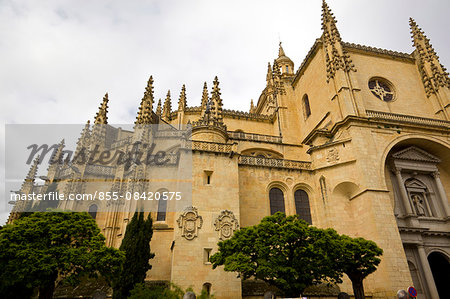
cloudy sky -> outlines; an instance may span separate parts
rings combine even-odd
[[[133,123],[149,75],[154,77],[155,97],[164,99],[169,88],[172,94],[172,102],[176,103],[182,84],[186,85],[189,106],[199,105],[204,80],[210,88],[214,76],[218,75],[225,108],[248,111],[251,98],[256,101],[265,85],[267,63],[277,57],[279,39],[283,42],[284,51],[294,62],[297,68],[314,42],[321,34],[321,0],[267,1],[227,0],[181,1],[94,1],[76,0],[42,1],[0,0],[0,79],[1,119],[4,124],[37,123],[84,123],[89,119],[93,119],[103,95],[108,91],[110,98],[109,121],[113,123]],[[408,18],[412,15],[430,39],[444,66],[450,67],[449,11],[450,1],[446,0],[381,0],[375,1],[353,0],[327,0],[338,21],[338,28],[344,41],[409,53],[413,51],[409,30]],[[5,131],[3,125],[0,130],[1,148],[3,153]],[[0,155],[0,167],[4,169],[4,154]],[[7,212],[0,214],[0,225],[4,222]],[[4,182],[4,170],[0,175]]]

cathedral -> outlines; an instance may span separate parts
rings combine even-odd
[[[222,267],[213,270],[208,257],[217,251],[217,243],[230,237],[239,228],[258,224],[263,217],[282,211],[288,215],[297,214],[311,224],[323,228],[331,227],[341,234],[373,240],[383,249],[382,260],[376,271],[364,280],[366,296],[373,298],[394,298],[399,290],[414,286],[418,292],[418,298],[436,299],[445,297],[450,265],[450,78],[424,32],[413,19],[409,20],[414,51],[409,54],[346,42],[342,40],[333,13],[324,1],[322,11],[322,34],[313,45],[297,70],[280,43],[278,57],[267,66],[266,85],[256,103],[251,102],[249,112],[223,109],[218,77],[208,86],[205,82],[202,97],[194,107],[187,107],[185,85],[181,90],[177,106],[173,108],[170,91],[164,101],[156,102],[153,95],[153,78],[149,79],[137,116],[136,125],[163,124],[176,129],[185,124],[190,126],[189,148],[192,160],[192,204],[182,211],[171,210],[161,201],[152,215],[155,227],[150,249],[156,254],[146,279],[155,282],[172,282],[184,288],[191,287],[197,292],[203,289],[219,298],[266,298],[269,292],[265,285],[254,281],[242,281],[235,273],[225,272]],[[89,165],[76,171],[66,165],[51,165],[43,187],[34,183],[37,167],[34,163],[22,187],[21,192],[43,191],[56,179],[67,179],[57,187],[72,193],[70,180],[99,175],[111,184],[106,188],[119,192],[134,191],[139,186],[127,183],[129,179],[123,169],[98,165]],[[99,134],[109,135],[103,148],[126,148],[136,137],[138,130],[121,130],[108,124],[107,109],[110,99],[105,95],[92,127],[88,123],[78,143],[89,144]],[[84,208],[96,219],[110,246],[119,247],[131,214],[111,205],[106,212],[92,204]],[[337,286],[339,292],[353,293],[351,283],[345,276],[344,282]],[[311,295],[307,298],[338,297],[336,293]],[[106,129],[95,131],[95,125],[104,125]],[[13,209],[9,221],[18,216]],[[182,146],[171,150],[175,156]],[[141,172],[148,176],[144,165]]]

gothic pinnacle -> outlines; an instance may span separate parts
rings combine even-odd
[[[327,3],[323,0],[322,7],[322,25],[324,41],[326,43],[330,43],[341,42],[341,38],[338,29],[337,31],[336,22],[337,22]]]
[[[413,18],[410,18],[409,21],[411,32],[412,40],[414,47],[416,47],[420,54],[424,55],[426,56],[423,58],[429,59],[433,59],[435,56],[437,59],[434,49],[430,43],[430,41],[426,36],[423,31],[417,24]],[[423,49],[423,53],[420,53],[422,51]]]
[[[26,177],[26,180],[32,181],[34,182],[37,172],[39,163],[40,163],[40,155],[38,155],[34,160]]]
[[[273,75],[272,70],[272,68],[270,62],[268,62],[268,69],[266,77],[266,81],[270,81],[271,80]]]
[[[157,116],[161,116],[162,110],[162,104],[161,99],[159,99],[156,110],[156,114]]]
[[[143,98],[142,98],[138,113],[138,115],[135,123],[138,124],[147,124],[151,123],[151,118],[153,110],[153,79],[151,75],[146,86]]]
[[[417,24],[414,19],[410,18],[409,21],[413,45],[416,49],[417,59],[419,64],[419,68],[427,96],[429,96],[437,91],[442,87],[450,88],[450,78],[443,65],[440,64],[439,59],[433,47],[421,28]]]
[[[106,93],[101,104],[99,108],[99,110],[96,115],[95,118],[94,124],[107,124],[107,117],[108,101],[109,101],[108,97],[108,93]]]
[[[30,169],[22,185],[21,189],[22,193],[24,191],[30,191],[34,184],[37,173],[39,162],[40,164],[40,156],[38,155],[34,160],[31,165]]]
[[[211,116],[215,119],[221,122],[223,117],[222,106],[223,106],[221,97],[219,96],[221,95],[219,85],[219,81],[217,76],[215,76],[215,78],[213,82],[213,88],[210,101],[211,101]]]
[[[202,109],[206,108],[206,107],[208,100],[208,95],[207,84],[205,81],[204,83],[202,95],[201,105]]]
[[[186,102],[186,89],[184,83],[183,85],[180,94],[179,100],[178,103],[178,110],[180,111],[184,111],[187,105]]]
[[[65,141],[63,138],[60,143],[58,145],[56,150],[54,150],[52,156],[50,157],[49,164],[49,169],[54,165],[62,164],[63,152],[63,150],[65,146]]]
[[[163,106],[163,110],[162,114],[164,118],[168,119],[170,117],[171,109],[171,99],[170,90],[168,90],[165,101]]]

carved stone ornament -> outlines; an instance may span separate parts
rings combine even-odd
[[[335,163],[339,161],[340,157],[339,155],[339,151],[335,148],[332,148],[328,150],[326,159],[328,163]]]
[[[203,221],[202,217],[198,215],[198,213],[197,208],[191,206],[191,207],[186,208],[186,210],[179,217],[177,221],[179,228],[181,228],[182,236],[188,240],[193,240],[198,234],[198,230],[202,227]]]
[[[239,229],[239,226],[238,221],[232,211],[227,210],[223,210],[214,223],[216,232],[217,231],[219,231],[219,239],[221,240],[225,240],[231,238],[235,230]]]

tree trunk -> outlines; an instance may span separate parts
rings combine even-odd
[[[49,281],[39,286],[39,299],[52,299],[54,294],[55,286],[56,276],[54,276],[54,279]]]
[[[352,283],[353,290],[355,298],[356,299],[364,299],[365,297],[364,293],[363,280],[362,278],[353,278],[355,279],[351,279]]]

